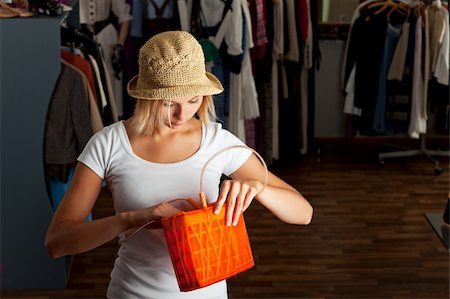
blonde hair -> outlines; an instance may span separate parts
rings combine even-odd
[[[139,134],[148,135],[152,135],[157,128],[164,126],[164,116],[163,114],[164,102],[170,100],[153,100],[137,99],[135,110],[132,118],[131,119],[131,127]],[[197,117],[204,125],[216,120],[214,102],[212,96],[208,95],[203,97],[203,100],[197,112]]]

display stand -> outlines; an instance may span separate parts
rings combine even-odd
[[[450,252],[450,246],[449,248],[450,238],[450,227],[444,224],[443,223],[442,218],[442,214],[440,213],[425,213],[425,216],[442,242],[446,247],[449,252]]]

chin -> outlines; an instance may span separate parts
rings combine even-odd
[[[171,127],[172,129],[176,129],[181,127],[184,125],[182,124],[172,124]]]

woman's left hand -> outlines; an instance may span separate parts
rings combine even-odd
[[[219,196],[215,206],[214,213],[218,214],[223,206],[225,202],[227,202],[226,217],[225,215],[226,225],[237,225],[240,216],[250,205],[254,197],[263,190],[264,186],[260,181],[253,180],[232,179],[234,180],[226,180],[222,182],[219,193]]]

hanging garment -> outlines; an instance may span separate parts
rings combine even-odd
[[[80,0],[79,8],[80,10],[80,24],[85,26],[90,31],[101,46],[103,56],[107,66],[106,70],[108,71],[112,82],[115,102],[114,102],[118,115],[122,117],[123,111],[123,100],[122,79],[116,78],[112,62],[112,46],[117,44],[118,38],[118,33],[112,22],[114,16],[119,24],[132,20],[132,17],[130,13],[130,6],[123,0]]]
[[[412,92],[414,62],[416,27],[416,15],[409,16],[408,22],[404,24],[400,40],[408,33],[408,35],[405,39],[407,44],[403,67],[399,68],[403,70],[403,73],[398,75],[402,80],[392,79],[394,80],[388,80],[388,85],[386,105],[385,125],[385,132],[391,134],[401,133],[404,134],[407,132],[409,125],[411,112]],[[398,43],[397,45],[396,52],[398,49]],[[392,66],[391,64],[390,70],[392,70]]]
[[[95,133],[100,130],[104,127],[98,107],[98,104],[96,99],[93,93],[89,80],[85,74],[80,70],[76,67],[68,63],[64,60],[62,58],[62,63],[70,67],[78,73],[82,79],[84,84],[84,88],[87,92],[87,93],[89,100],[89,108],[92,130],[92,132]]]
[[[308,21],[307,34],[305,43],[304,48],[304,60],[303,64],[307,69],[311,69],[313,65],[313,39],[312,24],[310,10],[310,0],[307,0],[307,11]]]
[[[363,13],[360,18],[354,22],[352,38],[354,38],[354,46],[353,50],[355,59],[355,90],[354,105],[361,110],[361,116],[359,120],[358,128],[363,135],[378,135],[372,128],[377,95],[379,84],[379,75],[380,67],[383,55],[383,47],[386,36],[387,21],[385,16],[381,15],[373,15],[367,21]]]
[[[215,1],[203,2],[199,1],[200,5],[198,8],[200,11],[199,41],[204,51],[207,70],[211,72],[219,78],[224,88],[224,92],[213,96],[215,107],[216,116],[218,120],[225,128],[229,128],[229,120],[230,82],[230,67],[234,69],[237,74],[241,67],[241,63],[239,58],[237,67],[232,66],[232,58],[224,56],[230,56],[227,52],[227,46],[222,46],[225,35],[232,27],[230,23],[231,17],[231,9],[232,1]]]
[[[350,74],[354,71],[355,66],[354,55],[351,50],[354,39],[352,35],[353,31],[353,27],[355,22],[361,15],[360,10],[364,7],[371,3],[380,0],[367,0],[360,4],[355,10],[352,17],[350,24],[350,28],[345,47],[343,58],[342,68],[341,73],[341,88],[345,91],[346,95],[346,99],[345,100],[346,104],[344,109],[347,111],[355,111],[353,112],[344,112],[350,114],[361,115],[358,107],[350,108],[354,103],[354,82],[355,78],[354,75],[350,78]],[[351,78],[353,80],[348,82]]]
[[[240,1],[243,35],[244,54],[242,66],[240,74],[230,73],[230,101],[229,124],[230,131],[237,135],[239,138],[245,142],[245,132],[244,119],[250,119],[259,117],[259,107],[257,97],[256,89],[252,72],[252,68],[250,58],[250,53],[249,49],[254,47],[251,29],[251,20],[247,5],[245,0],[234,0],[236,1]]]
[[[112,93],[110,93],[110,100],[111,108],[117,112],[113,113],[118,116],[113,118],[118,119],[118,117],[123,115],[123,87],[122,78],[117,78],[114,74],[114,69],[112,63],[113,48],[110,46],[117,42],[118,36],[117,31],[113,25],[109,24],[100,32],[96,36],[97,40],[102,46],[104,68],[108,71],[104,73],[107,77],[106,84],[111,86],[112,90]]]
[[[392,57],[401,32],[401,27],[397,28],[389,23],[388,25],[385,43],[384,44],[384,48],[382,61],[379,72],[378,89],[373,121],[373,129],[378,132],[382,134],[386,133],[386,126],[385,128],[386,120],[385,118],[386,114],[386,102],[388,94],[389,93],[388,88],[389,88],[387,79],[389,70],[389,66],[391,65]]]
[[[181,28],[179,16],[175,2],[171,0],[144,0],[144,7],[142,27],[144,41],[148,39],[154,35],[161,32],[174,30],[178,30]]]
[[[266,16],[265,1],[261,0],[255,0],[254,7],[255,5],[255,15],[254,34],[255,39],[254,39],[256,55],[258,59],[262,59],[265,55],[266,50],[266,46],[268,43],[266,32]]]
[[[279,89],[280,85],[279,78],[281,74],[280,60],[284,52],[284,16],[284,8],[283,1],[278,1],[273,4],[273,31],[274,29],[273,38],[273,47],[272,52],[273,56],[272,73],[272,129],[271,131],[272,135],[272,151],[273,159],[279,160]]]
[[[245,42],[246,44],[245,25],[243,22],[243,17],[240,6],[240,0],[228,0],[224,1],[200,1],[201,17],[201,37],[200,41],[203,47],[205,45],[205,41],[213,44],[220,54],[223,65],[231,72],[238,74],[241,72],[242,62],[244,54]]]
[[[299,62],[300,57],[298,44],[298,38],[296,22],[295,9],[295,5],[294,0],[285,0],[285,9],[287,20],[287,34],[288,40],[287,44],[288,46],[287,53],[284,54],[284,59],[296,62]]]
[[[67,182],[69,171],[65,171],[74,163],[93,133],[90,118],[88,97],[83,80],[78,73],[66,64],[62,63],[60,73],[55,88],[51,97],[47,114],[44,136],[44,160],[46,173],[46,177],[54,178],[62,182]]]
[[[427,118],[424,116],[428,113],[422,110],[428,106],[422,103],[427,100],[423,96],[423,90],[424,82],[422,66],[422,16],[418,16],[416,24],[414,58],[413,77],[412,88],[411,111],[411,115],[410,124],[408,129],[408,133],[411,138],[419,138],[420,134],[425,134],[427,130]]]
[[[437,54],[433,75],[437,80],[438,83],[445,85],[449,85],[449,69],[450,51],[449,40],[450,36],[449,21],[449,14],[447,10],[441,7],[441,13],[444,19],[444,31],[442,37],[442,42],[440,43],[440,47]]]
[[[406,58],[406,54],[408,45],[409,32],[410,22],[405,22],[407,23],[403,24],[399,39],[396,46],[391,62],[388,73],[387,80],[397,80],[401,81],[403,77]]]

